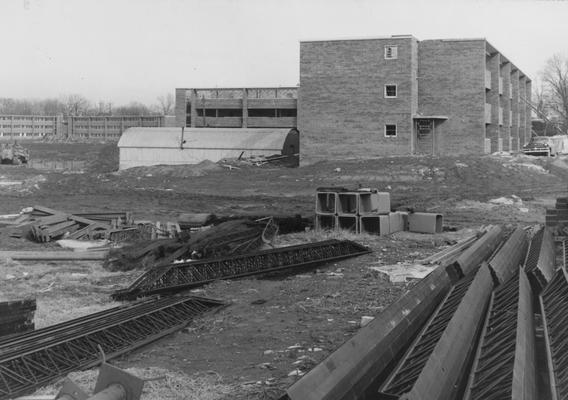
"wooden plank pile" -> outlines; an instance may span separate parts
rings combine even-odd
[[[139,231],[137,227],[133,226],[132,216],[130,212],[115,212],[81,213],[71,214],[40,206],[34,206],[31,212],[27,214],[27,219],[19,222],[28,226],[30,238],[38,242],[48,242],[62,238],[71,239],[84,240],[107,239],[115,241],[126,240],[129,236],[137,234]]]

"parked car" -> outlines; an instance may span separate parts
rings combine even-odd
[[[536,136],[531,138],[530,142],[524,146],[523,145],[522,151],[524,154],[531,155],[537,155],[554,156],[558,154],[557,146],[554,141],[551,137],[541,136]]]

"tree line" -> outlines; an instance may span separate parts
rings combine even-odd
[[[532,101],[537,118],[541,119],[544,126],[544,131],[546,135],[564,134],[568,134],[568,58],[560,54],[556,54],[548,59],[543,69],[539,74],[538,79],[533,86]]]
[[[24,99],[0,98],[0,115],[41,115],[52,116],[56,115],[71,116],[115,116],[138,115],[172,115],[174,106],[174,98],[172,94],[168,94],[164,96],[159,96],[155,104],[149,105],[134,101],[124,105],[114,105],[112,102],[100,101],[96,103],[91,102],[83,96],[79,94],[70,94],[58,98],[42,99]]]

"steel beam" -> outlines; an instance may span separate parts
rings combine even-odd
[[[501,243],[504,236],[504,232],[500,226],[494,225],[486,232],[458,257],[454,263],[447,267],[448,273],[453,280],[456,281],[474,272],[480,266],[482,262],[487,260],[495,250]]]
[[[483,330],[481,341],[476,354],[467,388],[463,400],[483,400],[491,398],[505,400],[523,399],[528,400],[536,399],[536,378],[535,331],[532,302],[532,294],[529,281],[524,271],[520,269],[519,273],[506,283],[500,286],[492,293],[489,309]]]
[[[528,246],[528,237],[524,229],[519,227],[515,229],[503,245],[488,262],[496,285],[502,284],[514,276],[518,272],[518,268],[524,262]]]
[[[532,284],[535,293],[539,294],[553,277],[555,266],[555,244],[552,232],[549,228],[541,228],[533,237],[531,241],[525,265],[525,269]]]
[[[385,373],[387,369],[411,341],[448,291],[450,287],[450,280],[443,267],[439,267],[415,285],[400,299],[388,307],[350,339],[287,390],[288,397],[293,400],[319,400],[360,399],[377,385],[377,377]]]
[[[155,267],[139,276],[128,288],[116,292],[111,296],[117,300],[124,300],[159,293],[174,293],[221,279],[234,279],[242,277],[281,271],[288,269],[299,269],[370,253],[368,248],[352,241],[344,240],[329,240],[309,244],[285,247],[251,253],[243,255],[219,258],[211,260],[205,260],[171,264]]]
[[[484,263],[475,274],[474,278],[467,277],[454,286],[455,298],[451,293],[446,299],[448,306],[443,305],[407,353],[379,393],[378,399],[432,400],[455,399],[463,383],[469,360],[474,350],[480,323],[484,315],[494,285],[488,265]]]
[[[568,314],[566,311],[568,308],[568,277],[565,269],[559,269],[539,297],[543,323],[549,373],[549,382],[553,400],[562,400],[568,398]]]
[[[224,305],[221,301],[191,296],[177,297],[150,299],[132,306],[125,307],[121,310],[112,309],[106,317],[104,312],[98,313],[96,318],[83,317],[77,324],[72,321],[56,326],[38,330],[11,341],[4,341],[0,347],[0,399],[6,399],[29,393],[35,389],[50,383],[72,371],[89,368],[100,363],[99,357],[101,349],[105,354],[107,359],[126,353],[158,339],[184,327],[193,317],[210,309]]]

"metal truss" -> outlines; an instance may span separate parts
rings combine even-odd
[[[564,239],[562,242],[562,251],[563,259],[562,257],[564,269],[567,270],[568,270],[568,239]]]
[[[112,297],[117,300],[124,300],[159,293],[172,293],[205,284],[220,279],[233,279],[248,276],[317,265],[360,255],[371,252],[368,248],[352,241],[344,240],[330,240],[319,242],[260,251],[243,255],[196,261],[171,264],[155,267],[141,275],[128,288],[114,292]]]
[[[517,322],[519,299],[519,274],[503,285],[499,286],[492,294],[490,302],[488,317],[485,325],[481,343],[477,353],[466,395],[463,399],[472,400],[499,399],[512,399],[513,369],[515,361],[515,356],[517,329]]]
[[[525,271],[528,273],[533,271],[537,266],[538,262],[544,234],[544,227],[535,233],[530,243],[529,249],[525,263]]]
[[[560,268],[540,296],[540,303],[543,321],[549,370],[550,384],[553,400],[560,400],[568,398],[568,314],[566,311],[568,308],[568,278],[565,270]]]
[[[72,371],[89,368],[99,364],[101,350],[109,359],[133,350],[182,328],[194,317],[210,309],[225,305],[221,301],[192,296],[174,297],[159,299],[150,299],[128,306],[115,308],[21,335],[16,338],[0,342],[0,399],[8,399],[32,392],[37,388],[48,384]]]
[[[471,274],[454,285],[417,338],[409,348],[401,361],[382,386],[380,390],[381,395],[378,398],[395,398],[393,396],[399,396],[410,391],[418,378],[435,347],[453,316],[474,279],[475,274]]]

